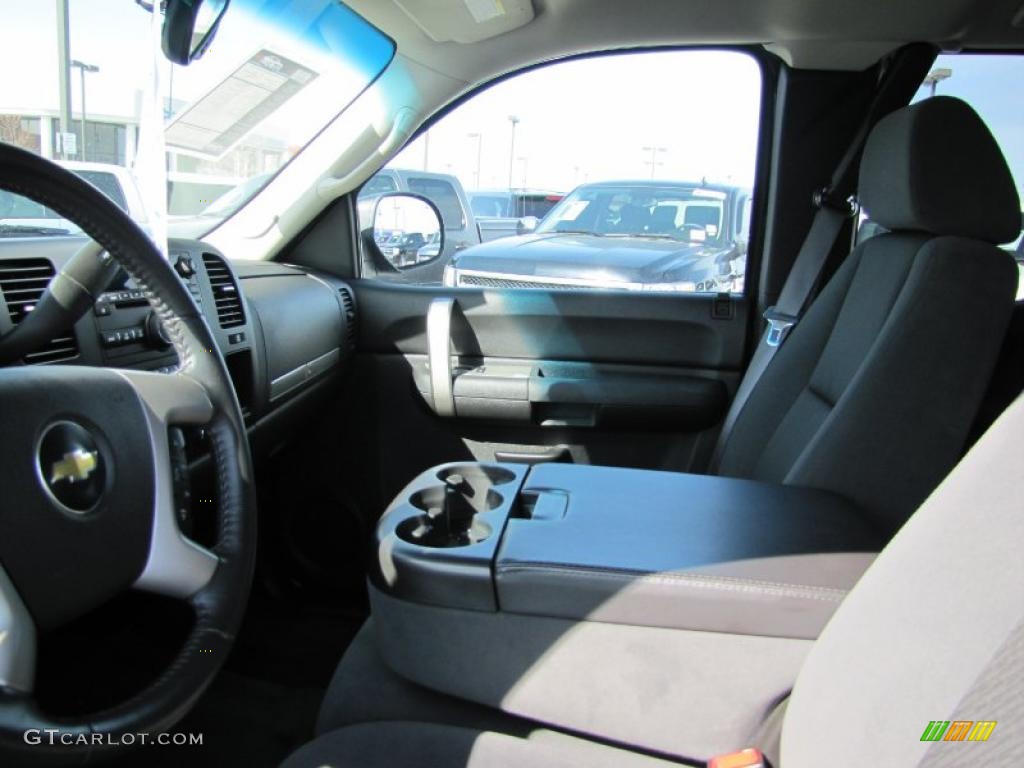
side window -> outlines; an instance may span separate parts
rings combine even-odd
[[[937,95],[948,95],[962,99],[971,105],[985,122],[1003,152],[1017,186],[1018,193],[1024,201],[1024,111],[1020,98],[1011,96],[1017,84],[1024,81],[1024,56],[1012,54],[945,54],[939,56],[915,97],[915,101]],[[1020,232],[1015,239],[1000,246],[1015,255],[1020,273],[1017,301],[1024,300],[1024,246]],[[1022,226],[1024,226],[1024,211],[1022,211]]]
[[[542,218],[553,208],[555,204],[561,200],[562,195],[552,194],[546,195],[527,195],[522,197],[522,216],[531,217]]]
[[[509,203],[509,196],[502,196],[482,194],[475,194],[471,196],[471,206],[474,216],[479,217],[505,217],[509,215],[508,207]]]
[[[397,190],[397,185],[391,176],[383,174],[377,174],[368,180],[360,190],[358,198],[366,198],[376,196]]]
[[[675,293],[743,291],[750,197],[754,180],[760,119],[761,73],[755,58],[737,51],[690,50],[613,54],[556,63],[510,77],[479,93],[439,119],[388,164],[407,184],[408,190],[431,198],[442,214],[445,237],[443,250],[434,261],[402,268],[403,281],[492,288]]]

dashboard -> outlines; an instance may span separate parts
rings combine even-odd
[[[223,254],[201,241],[172,238],[169,242],[170,263],[195,300],[212,331],[225,360],[250,431],[308,391],[343,371],[355,347],[356,311],[354,293],[345,282],[286,265],[262,262],[231,262]],[[165,332],[141,290],[123,271],[102,291],[90,312],[42,347],[26,355],[22,362],[27,365],[72,364],[170,372],[179,362]],[[8,331],[28,314],[52,277],[86,240],[74,237],[0,239],[0,336]]]

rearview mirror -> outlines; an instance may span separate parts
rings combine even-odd
[[[403,270],[433,261],[442,254],[444,243],[444,236],[440,213],[434,204],[423,196],[407,193],[384,194],[375,200],[372,216],[373,227],[365,241],[368,247],[372,249],[394,269]]]
[[[162,46],[165,56],[174,63],[184,66],[202,57],[214,39],[220,22],[231,0],[167,0],[162,33]]]

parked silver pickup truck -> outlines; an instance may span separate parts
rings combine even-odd
[[[564,196],[560,193],[529,189],[470,190],[469,195],[471,207],[479,228],[482,242],[486,242],[505,237],[527,234],[535,229],[539,222]]]

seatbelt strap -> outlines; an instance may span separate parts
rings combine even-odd
[[[767,326],[754,353],[721,429],[710,463],[710,472],[716,472],[734,426],[747,401],[778,350],[800,319],[819,283],[827,260],[846,221],[856,215],[858,208],[850,193],[852,186],[851,171],[861,152],[871,130],[879,119],[906,101],[904,80],[913,78],[915,68],[927,70],[934,58],[934,50],[915,44],[904,49],[881,74],[879,84],[862,123],[832,175],[829,186],[815,192],[812,201],[816,209],[811,226],[798,252],[775,305],[769,308],[764,315]],[[912,71],[909,78],[896,77],[896,73],[904,66]]]

